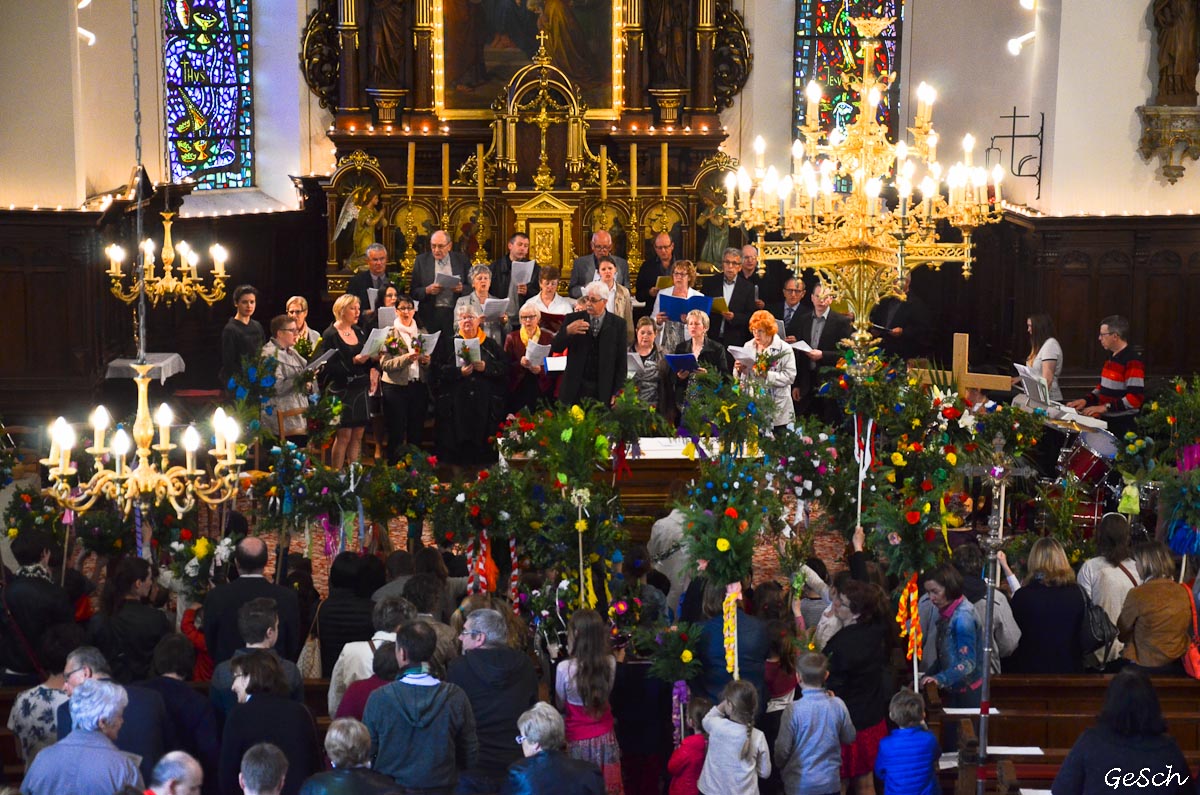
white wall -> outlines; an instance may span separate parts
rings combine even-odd
[[[735,99],[732,107],[722,112],[721,120],[729,135],[724,146],[725,151],[745,162],[754,162],[750,145],[755,135],[762,135],[768,143],[767,161],[790,163],[792,91],[792,55],[794,36],[795,0],[734,0],[734,7],[743,14],[751,41],[753,65],[747,86]]]
[[[76,9],[73,0],[47,0],[43,2],[0,2],[0,76],[0,186],[0,205],[74,206],[83,198],[84,180],[79,154],[81,89],[79,80]]]

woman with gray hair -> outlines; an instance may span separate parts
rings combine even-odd
[[[526,758],[512,764],[508,770],[508,777],[501,790],[502,795],[603,795],[605,788],[599,769],[592,763],[571,758],[563,753],[565,742],[565,726],[561,714],[548,704],[540,701],[518,718],[519,735],[516,739]]]
[[[468,273],[468,280],[474,289],[471,293],[464,295],[457,300],[455,308],[456,320],[458,311],[464,307],[471,307],[483,316],[486,300],[495,300],[489,293],[492,279],[490,266],[485,265],[474,265]],[[482,319],[481,324],[486,335],[502,347],[512,308],[510,301],[499,319]]]
[[[394,780],[370,769],[371,738],[365,725],[356,719],[342,718],[331,723],[325,736],[324,748],[334,770],[317,773],[306,780],[300,790],[300,795],[382,795],[397,792],[397,786]]]
[[[1147,675],[1184,675],[1182,657],[1187,650],[1192,627],[1194,606],[1189,588],[1174,581],[1176,568],[1170,549],[1162,541],[1148,541],[1137,545],[1132,552],[1142,583],[1129,591],[1117,621],[1120,640],[1125,644],[1122,655],[1129,663],[1128,667],[1139,669]]]
[[[460,304],[455,311],[458,333],[454,340],[441,340],[433,355],[434,391],[436,410],[436,447],[439,458],[454,466],[484,466],[496,460],[495,448],[487,442],[505,414],[507,362],[500,344],[486,334],[480,325],[481,311],[470,305]],[[477,348],[455,343],[474,340]]]
[[[109,795],[127,785],[142,790],[143,780],[134,758],[119,750],[114,743],[123,723],[123,713],[129,701],[125,689],[109,680],[91,678],[84,681],[73,690],[70,703],[73,731],[60,741],[42,750],[35,759],[22,783],[21,792],[30,794],[53,793],[72,793],[76,795]]]

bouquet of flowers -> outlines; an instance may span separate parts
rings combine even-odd
[[[331,443],[340,423],[343,406],[340,398],[329,392],[325,392],[320,395],[309,395],[309,408],[305,415],[308,429],[309,445],[316,448],[321,449],[328,447]]]
[[[634,642],[634,652],[640,652],[643,647],[636,642],[637,637],[635,631],[639,625],[642,603],[638,597],[617,599],[609,606],[608,615],[611,625],[610,632],[614,649],[626,648],[632,638]]]
[[[168,543],[168,565],[171,575],[171,585],[189,601],[200,601],[209,588],[214,570],[225,565],[234,550],[234,540],[224,536],[215,545],[207,536],[197,536],[189,529],[180,529],[175,540]]]
[[[241,370],[230,377],[226,387],[234,394],[235,402],[232,412],[245,434],[238,444],[249,447],[263,436],[260,419],[261,414],[273,415],[273,407],[269,404],[275,393],[277,361],[273,356],[258,355],[243,358]]]
[[[44,496],[40,489],[34,487],[26,486],[16,490],[4,514],[4,521],[8,537],[12,539],[22,532],[39,529],[51,533],[58,532],[57,523],[62,519],[62,510],[52,498]]]
[[[383,349],[388,357],[396,357],[408,353],[410,350],[409,346],[401,335],[393,327],[386,336],[383,345]],[[420,339],[418,335],[417,340]]]
[[[0,418],[0,489],[13,481],[13,474],[17,461],[17,450],[15,442],[5,428],[2,415]]]
[[[311,342],[306,335],[298,335],[293,347],[295,351],[307,360],[311,361],[320,345],[320,340],[316,343]]]
[[[389,520],[398,516],[404,516],[409,520],[417,520],[424,516],[435,493],[438,483],[435,470],[437,463],[436,457],[426,455],[417,448],[408,446],[395,465],[388,467],[376,465],[366,477],[362,497],[367,516],[370,520],[386,525]]]
[[[662,681],[672,683],[691,680],[700,674],[699,645],[701,627],[696,624],[681,622],[673,624],[635,630],[635,646],[649,654],[650,662],[649,674]]]
[[[684,503],[677,506],[685,516],[685,533],[690,557],[699,571],[705,571],[709,579],[720,586],[739,582],[751,571],[751,561],[756,541],[769,517],[778,515],[779,507],[774,491],[768,487],[766,475],[768,471],[761,461],[724,456],[701,463],[698,476]]]

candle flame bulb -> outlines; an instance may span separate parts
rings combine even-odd
[[[127,455],[131,446],[131,440],[129,435],[123,428],[119,428],[113,436],[112,445],[112,452],[120,459]]]
[[[200,444],[200,437],[194,425],[189,425],[185,431],[182,438],[183,445],[186,451],[192,453],[196,452],[199,448]]]

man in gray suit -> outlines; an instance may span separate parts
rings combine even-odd
[[[591,254],[576,258],[573,262],[569,284],[569,295],[574,298],[580,298],[584,288],[587,284],[597,280],[597,266],[599,257],[610,256],[617,268],[617,282],[629,288],[629,266],[625,259],[612,255],[612,240],[609,232],[602,230],[594,233],[591,238]]]
[[[451,250],[451,239],[444,230],[437,230],[430,237],[430,251],[419,254],[414,262],[410,292],[414,300],[419,302],[419,314],[428,332],[440,330],[447,335],[451,334],[454,324],[454,307],[457,300],[463,293],[469,267],[469,263],[465,255]],[[461,281],[453,290],[446,289],[435,282],[437,274],[456,275]]]

